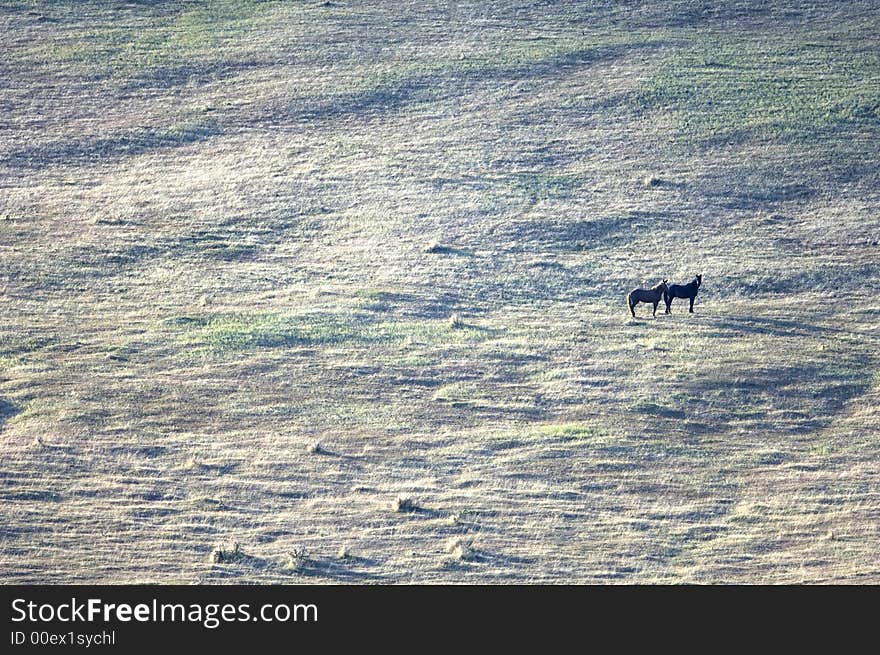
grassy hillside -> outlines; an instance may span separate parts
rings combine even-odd
[[[880,12],[875,2],[356,2],[0,2],[0,308],[0,582],[366,582],[880,582],[880,296],[880,55],[875,44]],[[623,299],[631,288],[665,279],[686,283],[698,272],[704,281],[692,316],[681,299],[654,321],[642,304],[632,320]]]

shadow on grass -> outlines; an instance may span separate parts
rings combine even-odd
[[[75,269],[79,278],[86,277],[100,278],[118,274],[121,269],[139,266],[144,262],[151,263],[160,258],[172,258],[178,260],[197,259],[230,262],[250,261],[256,258],[267,249],[288,238],[290,230],[312,229],[312,225],[316,220],[314,214],[324,213],[323,209],[315,211],[306,210],[290,212],[280,216],[261,216],[257,219],[246,220],[235,217],[219,223],[209,228],[195,230],[177,237],[159,238],[134,245],[124,245],[114,248],[103,245],[91,245],[72,249],[68,259],[63,262],[68,270]]]
[[[25,490],[17,492],[6,492],[0,496],[0,500],[11,501],[26,501],[49,502],[59,502],[63,499],[60,493],[48,490]]]
[[[379,561],[364,557],[351,556],[341,559],[318,559],[311,557],[306,557],[294,566],[286,565],[277,559],[254,556],[240,552],[228,561],[214,563],[208,578],[233,580],[248,575],[249,570],[283,578],[287,581],[293,581],[297,579],[322,577],[349,583],[378,581],[381,577],[364,568],[379,566]]]
[[[633,211],[622,215],[600,216],[595,218],[571,221],[561,220],[532,220],[514,221],[503,224],[493,229],[492,237],[502,244],[509,244],[507,252],[535,251],[548,250],[557,252],[590,250],[594,248],[610,246],[646,238],[650,241],[655,238],[647,236],[655,233],[657,225],[670,220],[672,216],[671,212],[657,211],[651,212]]]
[[[864,144],[858,133],[847,134],[847,126],[842,126],[839,131],[815,139],[808,149],[800,148],[797,167],[784,163],[752,163],[724,169],[704,177],[695,187],[701,190],[703,197],[720,207],[733,210],[764,211],[786,203],[810,201],[827,193],[838,193],[841,186],[860,186],[864,188],[876,188],[880,176],[874,163],[877,151]],[[751,140],[753,135],[743,130],[735,130],[704,141],[702,145],[709,148],[729,144],[741,144]],[[797,149],[797,137],[789,137],[794,143]],[[778,137],[784,142],[786,138]]]
[[[161,457],[170,453],[171,449],[165,446],[153,445],[146,445],[142,446],[134,445],[127,445],[125,446],[113,446],[108,449],[109,454],[116,456],[125,455],[147,458]]]
[[[775,185],[771,186],[758,183],[744,184],[733,175],[729,183],[719,183],[704,193],[705,197],[714,204],[725,209],[738,210],[761,210],[778,203],[810,200],[818,194],[818,189],[806,183],[778,181]]]
[[[181,238],[169,246],[168,253],[177,258],[188,255],[196,257],[226,261],[241,261],[253,259],[260,253],[260,245],[253,243],[246,243],[229,238],[227,234],[207,231],[200,231],[191,235]]]
[[[633,408],[634,411],[644,414],[654,415],[666,418],[681,419],[687,417],[687,412],[672,405],[662,405],[656,402],[644,401],[636,404]]]
[[[195,462],[191,468],[193,472],[200,473],[205,473],[215,475],[225,475],[236,472],[240,468],[241,464],[238,462],[223,463]]]
[[[2,429],[4,423],[17,414],[20,413],[21,409],[2,398],[0,398],[0,429]]]
[[[800,320],[769,317],[745,316],[714,316],[707,317],[707,321],[720,328],[729,330],[735,335],[758,334],[776,336],[810,336],[814,337],[824,335],[846,334],[850,335],[855,332],[851,329],[829,326],[819,325]]]
[[[166,129],[149,128],[136,130],[103,138],[63,141],[24,147],[0,157],[0,165],[26,169],[37,169],[49,166],[71,166],[95,164],[105,162],[110,159],[139,155],[159,150],[180,147],[204,141],[221,133],[220,124],[211,121],[188,125],[176,126]]]
[[[634,105],[636,101],[634,92],[626,91],[607,95],[588,100],[584,100],[578,99],[569,104],[562,106],[566,109],[579,112],[583,116],[600,116],[604,113],[614,110],[623,109],[628,109]],[[523,124],[528,124],[524,119]]]
[[[446,255],[451,255],[463,257],[473,257],[475,256],[473,252],[463,249],[440,245],[430,247],[426,252],[426,254]]]
[[[475,549],[468,555],[467,561],[484,564],[490,564],[501,567],[514,566],[527,566],[534,565],[538,560],[537,558],[523,557],[490,552],[485,550]]]
[[[202,63],[197,65],[193,63],[168,66],[160,66],[129,78],[121,88],[125,93],[145,89],[164,89],[195,84],[202,85],[227,79],[262,66],[271,65],[271,62],[251,61],[233,61],[226,60]]]
[[[427,519],[446,517],[449,513],[413,503],[396,510],[395,513],[401,516],[417,517]]]
[[[484,309],[475,306],[462,297],[462,288],[458,285],[448,292],[435,285],[425,287],[422,293],[378,291],[361,294],[365,301],[361,308],[367,311],[384,314],[393,314],[403,319],[418,320],[427,320],[448,319],[454,313],[464,313],[464,330],[486,334],[496,334],[501,331],[488,327],[475,325],[470,322],[485,313]]]
[[[870,388],[871,370],[859,365],[858,357],[848,359],[797,365],[780,365],[744,372],[740,371],[718,372],[711,377],[689,381],[676,396],[678,404],[686,404],[687,411],[697,419],[707,420],[707,425],[717,425],[718,421],[746,421],[756,428],[779,434],[787,434],[818,430],[828,425],[854,399],[865,393]]]
[[[354,567],[374,567],[379,565],[378,561],[370,558],[355,556],[349,556],[343,559],[329,560],[310,560],[300,573],[300,575],[311,576],[321,576],[331,578],[338,583],[358,583],[379,581],[381,577],[367,570]]]
[[[659,24],[667,27],[682,28],[705,27],[706,23],[719,23],[723,24],[729,21],[748,22],[756,22],[770,18],[773,13],[771,7],[754,6],[749,4],[742,6],[736,3],[713,5],[701,2],[691,4],[685,3],[684,8],[664,14],[659,20]],[[779,16],[773,16],[774,20],[779,20]]]
[[[549,56],[532,62],[504,64],[493,63],[472,65],[466,61],[458,66],[451,66],[446,70],[379,82],[374,88],[363,91],[339,94],[327,100],[310,98],[290,104],[278,112],[254,117],[254,122],[285,123],[308,123],[336,121],[347,116],[376,117],[396,112],[407,106],[452,100],[483,88],[490,81],[509,86],[511,82],[533,78],[543,79],[616,60],[633,52],[656,49],[665,44],[662,40],[588,48]]]
[[[356,461],[361,459],[361,457],[345,453],[329,448],[322,443],[319,447],[311,451],[312,456],[321,457],[333,458],[341,460],[345,460]]]

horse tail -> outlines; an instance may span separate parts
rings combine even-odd
[[[632,296],[632,292],[629,292],[626,297],[627,304],[631,310],[633,307]]]

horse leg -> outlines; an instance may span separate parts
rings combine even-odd
[[[693,310],[693,306],[695,298],[696,297],[690,297],[689,302],[690,300],[689,313],[694,313]]]
[[[656,313],[659,302],[659,299],[653,303],[653,317],[656,318]]]
[[[629,303],[629,307],[632,314],[632,317],[635,318],[635,314],[634,309],[635,303],[631,301]]]
[[[663,296],[666,309],[665,308],[665,313],[668,314],[670,313],[671,299],[668,293],[669,292],[664,292]]]

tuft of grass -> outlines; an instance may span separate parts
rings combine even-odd
[[[209,556],[209,562],[220,564],[227,563],[237,563],[247,559],[247,555],[243,551],[239,543],[235,542],[231,545],[215,547],[211,552]]]
[[[310,553],[304,547],[296,546],[286,556],[284,564],[284,568],[291,571],[299,573],[303,572],[308,566],[311,561]]]
[[[458,560],[465,561],[471,558],[475,552],[472,541],[461,537],[452,537],[445,543],[445,551],[456,559]]]
[[[347,559],[351,558],[351,554],[348,545],[342,544],[337,552],[337,559]]]
[[[457,406],[471,404],[478,401],[474,396],[475,390],[474,385],[460,382],[455,382],[450,384],[442,386],[435,391],[433,395],[433,400],[443,403],[448,403]]]
[[[449,326],[454,329],[460,329],[466,327],[466,324],[459,314],[453,313],[449,319]]]
[[[193,500],[192,504],[194,508],[204,511],[219,511],[225,509],[223,502],[214,498],[204,496]]]
[[[415,500],[412,497],[403,495],[399,495],[391,502],[391,507],[392,511],[400,513],[407,513],[419,511],[419,506]]]
[[[654,351],[662,351],[666,349],[661,345],[661,341],[655,337],[651,337],[645,339],[640,342],[647,350]]]

